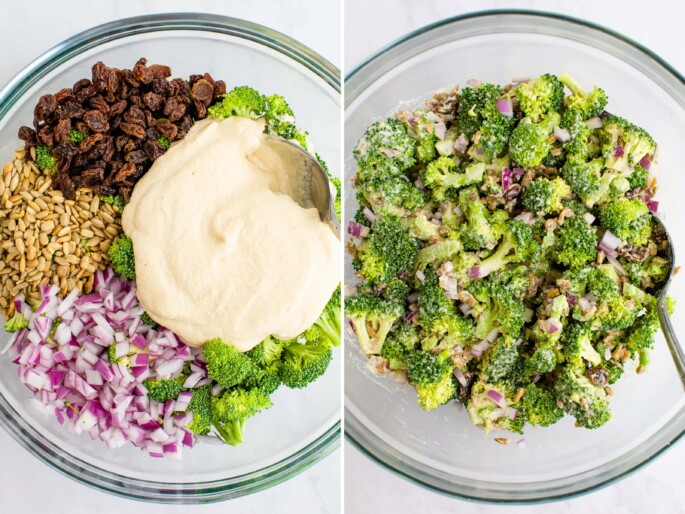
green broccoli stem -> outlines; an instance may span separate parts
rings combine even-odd
[[[245,421],[233,421],[225,423],[216,423],[213,425],[218,435],[223,442],[232,446],[237,446],[243,442],[243,438]]]

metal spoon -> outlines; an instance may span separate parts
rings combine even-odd
[[[335,212],[335,201],[336,191],[327,174],[317,160],[297,143],[278,137],[266,134],[264,145],[274,152],[289,170],[289,175],[296,177],[301,180],[306,193],[304,198],[293,198],[305,208],[314,207],[318,210],[321,220],[329,225],[340,240],[340,224]]]
[[[662,330],[682,383],[685,389],[685,351],[678,342],[668,314],[666,303],[667,293],[673,274],[675,259],[672,241],[668,231],[658,216],[652,215],[653,222],[664,234],[668,244],[666,251],[666,257],[669,262],[669,268],[668,277],[665,283],[661,285],[660,289],[655,290],[653,295],[657,297],[658,314]]]

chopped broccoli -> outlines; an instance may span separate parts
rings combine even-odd
[[[604,163],[600,158],[587,163],[574,163],[569,161],[562,167],[561,172],[563,178],[569,185],[572,191],[583,199],[589,198],[600,189],[600,172]]]
[[[290,388],[302,388],[307,386],[325,373],[332,358],[332,350],[330,346],[317,329],[313,327],[306,331],[303,338],[301,337],[285,344],[279,372],[279,378],[284,385]]]
[[[217,102],[208,108],[208,115],[214,118],[228,118],[233,116],[237,116],[255,119],[262,117],[265,113],[267,105],[266,99],[257,91],[247,86],[238,86],[223,96],[221,101]]]
[[[561,177],[557,177],[551,180],[544,178],[539,178],[531,182],[522,192],[522,201],[524,206],[529,210],[533,212],[541,212],[548,214],[559,212],[563,209],[562,199],[571,195],[571,188]]]
[[[475,337],[482,340],[495,328],[513,338],[519,338],[524,322],[525,304],[520,300],[528,283],[515,276],[508,276],[499,271],[484,279],[474,280],[469,287],[469,291],[480,303],[474,308],[476,321]]]
[[[461,226],[461,239],[466,249],[471,250],[475,250],[496,244],[498,239],[498,235],[489,222],[489,215],[486,207],[480,200],[479,194],[476,187],[472,186],[460,190],[459,195],[459,206],[461,210],[466,217],[467,222]]]
[[[16,332],[28,327],[28,321],[25,317],[21,312],[16,312],[12,318],[7,321],[4,326],[5,330],[10,333]]]
[[[132,240],[128,237],[124,235],[119,235],[112,243],[108,252],[109,257],[114,270],[128,280],[135,280],[136,276],[135,267],[135,260]]]
[[[456,381],[451,370],[446,368],[438,382],[419,385],[415,385],[419,406],[426,411],[435,409],[440,405],[444,404],[454,398],[456,387]]]
[[[565,220],[563,225],[557,229],[558,237],[556,247],[556,258],[557,262],[573,268],[582,267],[589,261],[595,258],[597,251],[597,247],[598,241],[596,232],[594,228],[586,222],[582,216],[575,216]]]
[[[143,381],[143,385],[147,388],[149,397],[153,400],[160,402],[176,399],[183,388],[186,377],[182,375],[180,377],[165,379],[148,379]]]
[[[410,383],[416,386],[436,385],[442,381],[446,374],[452,374],[454,368],[448,357],[450,352],[446,349],[437,355],[433,353],[420,350],[410,352],[407,358],[407,377]]]
[[[385,213],[391,213],[404,214],[404,211],[412,211],[421,208],[425,205],[424,195],[415,185],[404,178],[400,177],[389,177],[375,176],[358,183],[358,192],[361,196],[364,202],[368,203],[376,214],[381,215]]]
[[[558,112],[564,100],[564,94],[563,85],[556,76],[549,74],[545,74],[539,77],[520,84],[514,91],[524,114],[534,122],[539,122],[542,117],[551,111]]]
[[[101,197],[101,200],[108,204],[120,208],[118,209],[122,209],[125,207],[126,203],[122,196],[118,195],[110,195]]]
[[[384,341],[393,324],[403,314],[403,308],[401,304],[369,295],[359,295],[346,298],[345,303],[346,314],[352,323],[363,352],[367,355],[377,354],[381,352]]]
[[[610,115],[604,121],[602,129],[602,151],[605,158],[607,167],[620,172],[625,172],[640,162],[643,157],[654,153],[656,145],[651,136],[641,128],[618,116]]]
[[[402,272],[408,271],[412,269],[418,248],[418,244],[403,230],[398,218],[393,216],[387,216],[376,220],[368,238],[364,239],[360,245],[355,263],[356,268],[367,281],[379,284],[388,282]]]
[[[611,300],[611,299],[619,294],[618,286],[614,280],[606,274],[594,268],[589,274],[587,278],[587,291],[595,297],[600,303]]]
[[[563,350],[565,361],[576,368],[585,370],[585,361],[589,362],[592,366],[598,366],[601,362],[601,357],[592,344],[592,331],[584,324],[572,324],[564,334],[564,348]]]
[[[320,316],[314,324],[321,332],[323,336],[331,346],[339,346],[341,335],[341,289],[339,285],[329,300]]]
[[[559,113],[551,112],[539,123],[536,124],[527,119],[522,120],[514,129],[509,140],[509,153],[512,160],[525,168],[529,168],[537,166],[541,164],[542,160],[551,150],[553,138],[551,134],[560,121]]]
[[[170,140],[165,136],[163,135],[159,137],[157,141],[161,148],[165,150],[168,150],[171,144]]]
[[[271,401],[267,395],[258,390],[233,389],[223,392],[219,397],[212,397],[210,402],[213,425],[221,439],[226,443],[234,446],[243,442],[244,427],[246,420],[259,412],[272,406]]]
[[[580,371],[573,367],[565,366],[561,371],[554,385],[556,398],[563,406],[564,411],[573,416],[578,424],[586,428],[592,429],[600,427],[612,417],[610,412],[604,389],[594,385]]]
[[[522,341],[503,334],[499,336],[493,345],[483,354],[481,365],[482,373],[487,380],[491,382],[496,382],[504,379],[511,374],[519,359],[520,346]]]
[[[48,172],[52,174],[56,173],[57,169],[57,158],[52,156],[50,148],[47,146],[36,146],[36,157],[35,161],[37,165],[40,170]]]
[[[427,245],[418,252],[415,259],[414,268],[418,270],[423,270],[426,266],[431,265],[438,267],[441,263],[450,258],[454,255],[462,251],[463,247],[461,241],[454,239],[441,241],[431,245]]]
[[[485,163],[475,163],[466,167],[462,173],[458,172],[456,163],[452,158],[446,157],[440,157],[427,165],[424,171],[423,178],[423,183],[432,189],[432,195],[434,200],[439,201],[445,201],[448,191],[458,189],[476,183],[482,182],[485,169]]]
[[[154,329],[158,329],[160,325],[155,321],[151,318],[147,312],[144,312],[141,316],[141,322],[145,325],[149,326]]]
[[[599,220],[602,226],[611,232],[620,239],[638,246],[641,246],[647,243],[652,231],[652,225],[651,216],[645,203],[638,199],[621,198],[605,205],[599,212]]]
[[[250,350],[245,354],[249,357],[260,367],[267,367],[273,363],[278,361],[283,351],[283,346],[280,341],[272,337],[267,337],[266,339]]]
[[[594,86],[592,91],[588,92],[584,90],[574,79],[567,74],[563,74],[559,76],[560,82],[567,86],[572,94],[564,99],[564,103],[567,109],[574,110],[580,112],[585,119],[599,115],[603,112],[607,102],[607,97],[604,91],[596,86]]]
[[[392,118],[385,121],[378,121],[369,127],[362,138],[358,142],[353,153],[359,167],[358,176],[363,179],[376,175],[380,175],[384,178],[389,177],[398,177],[415,163],[414,153],[416,143],[408,134],[403,124]]]
[[[478,267],[478,276],[484,277],[495,271],[496,271],[511,263],[526,262],[532,263],[536,262],[540,252],[540,246],[533,237],[533,232],[530,226],[519,220],[510,220],[506,222],[506,231],[502,240],[499,246],[489,257],[482,261]]]
[[[206,384],[198,388],[192,390],[192,397],[186,412],[193,412],[193,418],[188,427],[193,433],[200,435],[207,435],[212,427],[212,420],[211,397],[210,393],[212,386],[211,384]]]
[[[563,410],[558,407],[553,393],[547,390],[541,388],[534,384],[530,384],[526,388],[522,398],[521,405],[526,421],[532,425],[547,427],[554,424],[560,420],[564,414]]]
[[[286,139],[294,139],[296,131],[294,114],[284,97],[277,95],[272,95],[265,98],[265,117],[267,121],[267,130],[270,134],[274,134]]]
[[[87,133],[79,131],[75,129],[72,129],[69,133],[68,138],[67,136],[68,141],[72,142],[77,144],[84,140],[88,135]]]
[[[435,114],[424,109],[417,109],[413,114],[410,120],[404,122],[407,132],[416,142],[416,158],[419,163],[427,163],[436,158],[436,145],[438,138],[435,134],[434,122],[438,119]]]
[[[247,376],[254,372],[255,365],[249,357],[244,353],[239,352],[235,347],[229,344],[225,343],[220,339],[216,338],[205,343],[203,346],[204,357],[207,363],[208,376],[224,387],[232,387],[239,384],[244,381]]]

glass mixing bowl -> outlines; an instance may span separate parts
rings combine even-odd
[[[340,424],[340,357],[337,353],[328,373],[308,388],[301,390],[280,389],[273,397],[274,407],[247,422],[245,443],[237,447],[202,444],[184,452],[182,460],[150,458],[131,445],[112,452],[101,441],[75,435],[60,427],[53,416],[46,417],[27,400],[32,394],[18,379],[15,367],[5,356],[0,357],[0,424],[29,451],[56,469],[80,482],[108,492],[135,499],[173,503],[209,502],[235,497],[264,489],[290,478],[331,452],[339,444]],[[150,62],[170,65],[174,76],[187,77],[191,74],[209,72],[217,79],[223,79],[229,88],[246,84],[266,93],[277,93],[286,97],[297,116],[299,125],[309,131],[317,151],[330,164],[332,172],[339,175],[340,149],[340,72],[321,57],[290,38],[267,28],[240,20],[201,14],[166,14],[127,19],[100,26],[75,36],[43,55],[12,79],[0,93],[0,157],[9,161],[18,145],[17,132],[20,125],[31,125],[35,105],[40,95],[70,86],[77,80],[91,75],[91,66],[100,59],[110,66],[131,68],[139,57],[147,57]],[[0,336],[0,347],[4,347],[9,337],[3,332]]]
[[[570,417],[549,428],[525,427],[526,449],[512,443],[521,438],[514,435],[509,446],[498,445],[470,423],[467,413],[450,404],[429,413],[419,410],[412,387],[374,376],[365,368],[365,361],[353,336],[346,333],[345,372],[345,435],[361,450],[391,471],[436,491],[477,500],[523,502],[551,500],[585,492],[619,479],[655,457],[679,439],[685,429],[685,395],[663,337],[659,336],[646,373],[639,376],[629,369],[616,385],[611,402],[614,420],[597,430],[576,429]],[[514,11],[482,12],[442,21],[422,29],[389,46],[353,71],[345,81],[345,184],[356,173],[351,151],[368,124],[395,111],[399,103],[414,108],[433,91],[476,79],[508,84],[513,78],[568,72],[584,85],[600,84],[609,95],[609,109],[648,129],[660,146],[660,162],[656,171],[661,187],[658,198],[677,251],[685,248],[685,231],[679,230],[678,220],[685,216],[685,184],[679,172],[685,120],[685,90],[682,77],[654,54],[620,35],[587,23],[550,14]],[[666,335],[674,339],[685,330],[685,289],[677,276],[669,289],[680,306],[672,320],[674,332]],[[345,209],[348,220],[358,208],[354,195],[348,188]],[[350,258],[346,261],[345,279],[352,280]]]

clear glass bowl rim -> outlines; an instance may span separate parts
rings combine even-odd
[[[92,465],[69,454],[56,445],[46,440],[17,413],[0,393],[0,424],[17,442],[39,459],[61,473],[81,483],[118,496],[142,501],[175,504],[206,503],[225,500],[257,492],[281,483],[298,474],[331,453],[340,443],[341,421],[337,421],[315,440],[288,457],[256,471],[226,479],[193,483],[163,483],[133,479]],[[25,92],[44,76],[72,58],[93,48],[112,41],[140,34],[164,31],[188,31],[211,32],[243,39],[266,47],[279,53],[303,66],[322,80],[337,94],[341,91],[340,71],[320,55],[286,35],[255,23],[235,18],[201,13],[166,13],[126,18],[100,25],[79,33],[57,45],[33,61],[10,80],[0,92],[0,119],[4,117]]]
[[[518,497],[520,491],[497,490],[498,499],[488,498],[488,489],[492,489],[492,483],[473,481],[468,485],[451,482],[447,479],[431,475],[427,467],[403,454],[381,439],[367,430],[346,405],[344,411],[345,438],[358,450],[385,469],[431,491],[466,500],[486,503],[531,504],[563,500],[591,492],[625,478],[669,449],[685,435],[685,408],[674,417],[680,420],[682,428],[675,436],[652,446],[652,453],[605,478],[595,474],[594,478],[585,476],[600,469],[587,471],[578,479],[586,482],[580,487],[572,487],[567,478],[548,483],[539,496],[535,495],[534,487],[544,482],[525,484],[532,487],[523,497]],[[587,34],[583,42],[587,44],[590,38],[595,42],[602,41],[630,50],[661,70],[668,79],[677,83],[677,90],[671,89],[666,93],[680,92],[679,104],[685,109],[684,77],[661,57],[639,43],[615,31],[594,23],[557,13],[520,9],[492,9],[472,12],[443,19],[415,30],[396,40],[370,56],[346,75],[344,86],[346,111],[367,87],[383,76],[392,60],[395,65],[421,53],[412,51],[412,43],[420,44],[417,39],[424,43],[430,33],[449,27],[457,34],[460,24],[482,21],[484,27],[476,34],[480,36],[503,31],[488,31],[488,22],[499,17],[531,17],[569,27],[575,24],[592,32],[592,38]],[[664,336],[678,344],[678,339],[669,322],[662,326]],[[549,26],[537,32],[544,35],[555,35],[554,27]],[[506,29],[512,32],[525,32],[512,24]],[[404,58],[397,57],[405,50]]]

